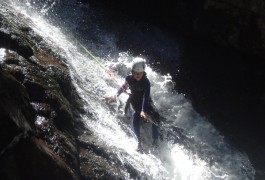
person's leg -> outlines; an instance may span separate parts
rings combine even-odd
[[[141,146],[140,129],[141,125],[141,118],[140,114],[141,108],[141,104],[139,103],[131,102],[131,108],[133,113],[132,120],[132,129],[137,137],[138,141],[138,150],[141,150],[142,149]]]
[[[135,112],[134,110],[132,117],[132,128],[135,134],[139,141],[140,135],[140,125],[141,121],[140,120],[140,116],[139,112]]]
[[[132,115],[132,129],[136,136],[138,141],[138,150],[140,150],[141,152],[142,147],[141,147],[140,132],[140,123],[141,123],[140,119],[141,121],[140,117],[140,113],[138,113],[133,110]]]
[[[152,133],[153,145],[156,146],[157,146],[159,134],[159,127],[157,125],[153,124],[152,125]]]
[[[156,146],[157,146],[158,138],[160,134],[159,128],[160,122],[160,116],[158,112],[157,111],[157,110],[152,102],[151,103],[149,109],[150,116],[152,121],[152,133],[153,145]]]

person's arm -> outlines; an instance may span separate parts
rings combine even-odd
[[[128,83],[126,79],[125,82],[119,89],[116,95],[117,95],[117,98],[121,93],[126,92],[127,87],[128,89]]]
[[[126,92],[126,90],[128,86],[128,81],[127,83],[128,75],[125,79],[125,83],[121,86],[116,94],[117,95],[113,95],[105,97],[105,99],[106,99],[108,103],[115,101],[116,97],[118,97],[121,93]]]
[[[129,81],[131,77],[130,76],[129,74],[127,77],[126,75],[125,82],[119,89],[117,93],[117,97],[122,93],[124,92],[128,94],[126,90],[128,89],[129,85]]]

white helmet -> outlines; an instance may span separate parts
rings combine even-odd
[[[145,70],[145,60],[143,58],[137,57],[133,59],[133,62],[132,71],[137,72],[144,72]]]

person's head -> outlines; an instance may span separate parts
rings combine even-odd
[[[138,81],[141,80],[144,75],[145,69],[145,60],[143,58],[137,57],[133,59],[132,74],[134,78]]]

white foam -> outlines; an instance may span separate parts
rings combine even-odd
[[[5,49],[1,48],[0,49],[0,61],[3,61],[6,54],[5,51]]]

